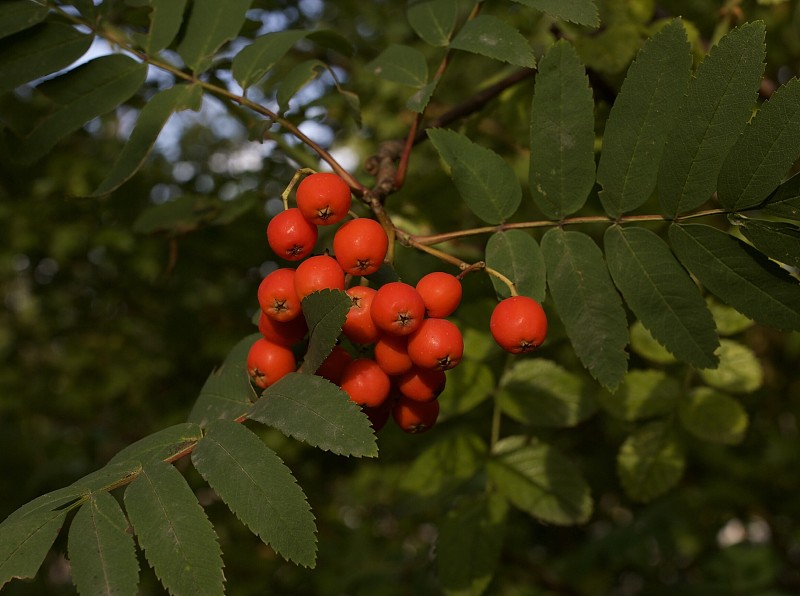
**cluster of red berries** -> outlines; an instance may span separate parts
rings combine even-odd
[[[346,276],[366,276],[380,269],[388,249],[388,237],[379,222],[368,218],[355,218],[341,225],[333,237],[334,257],[327,254],[310,256],[318,237],[317,226],[338,224],[347,214],[351,205],[350,189],[341,177],[331,173],[315,173],[303,179],[296,190],[296,208],[288,208],[270,220],[267,230],[268,241],[274,252],[289,261],[301,261],[296,268],[280,268],[265,276],[257,290],[260,308],[259,330],[263,337],[253,344],[247,358],[247,368],[256,386],[266,388],[297,367],[291,347],[303,340],[308,330],[301,308],[302,299],[315,291],[327,289],[344,290],[353,302],[341,332],[360,352],[356,358],[341,346],[336,346],[316,373],[339,386],[365,411],[377,431],[392,417],[403,430],[416,434],[434,426],[440,410],[437,398],[446,386],[445,372],[460,363],[464,347],[462,333],[447,317],[459,306],[462,291],[460,279],[445,272],[429,272],[414,286],[399,281],[387,283],[377,289],[357,284],[345,290]],[[513,353],[527,352],[541,345],[546,333],[546,319],[540,305],[528,297],[516,296],[499,302],[490,319],[491,333],[500,346]]]

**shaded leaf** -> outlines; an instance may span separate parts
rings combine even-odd
[[[494,16],[480,14],[464,24],[450,44],[450,48],[467,51],[517,66],[533,68],[536,63],[531,47],[526,39],[518,30],[502,19]]]
[[[302,304],[303,314],[308,325],[309,333],[309,342],[302,368],[304,372],[311,374],[315,372],[330,353],[335,345],[352,304],[350,297],[344,291],[334,290],[321,290],[310,294],[303,299]]]
[[[764,23],[759,21],[745,24],[731,31],[710,52],[698,68],[695,77],[691,79],[685,106],[681,118],[668,137],[661,162],[658,178],[658,194],[664,213],[671,217],[697,207],[707,201],[715,190],[719,173],[726,155],[745,126],[751,113],[764,68]]]
[[[196,111],[200,109],[203,91],[200,85],[176,85],[158,93],[145,104],[141,111],[128,141],[106,177],[92,194],[94,196],[110,193],[127,181],[137,172],[144,162],[164,126],[173,113],[188,109]]]
[[[133,230],[138,233],[148,234],[163,233],[170,235],[179,235],[194,231],[206,225],[210,225],[218,220],[225,210],[235,205],[240,205],[239,200],[224,203],[217,198],[201,195],[183,195],[163,203],[151,206],[145,209],[133,223]]]
[[[628,329],[626,316],[621,300],[614,287],[601,252],[589,236],[579,232],[568,232],[555,228],[546,233],[542,240],[541,245],[547,267],[547,282],[556,308],[565,327],[568,336],[580,360],[595,379],[611,391],[619,385],[627,369],[628,356],[625,350],[628,340]]]
[[[200,595],[224,593],[221,551],[213,528],[191,489],[182,476],[172,465],[162,462],[153,462],[143,468],[142,472],[127,488],[124,495],[126,509],[139,543],[147,559],[165,588],[173,594],[191,594]]]
[[[441,406],[440,419],[444,419],[448,416],[464,413],[472,409],[489,398],[495,386],[495,380],[491,368],[477,359],[481,357],[471,350],[475,343],[470,341],[472,336],[468,329],[464,335],[466,348],[464,353],[473,355],[475,360],[464,358],[458,366],[447,372],[447,379],[445,388],[441,395],[437,398]]]
[[[79,593],[86,594],[107,594],[136,596],[137,592],[139,569],[133,535],[128,532],[128,522],[117,500],[105,491],[93,495],[78,511],[70,526],[68,538],[68,551],[72,576]]]
[[[760,252],[777,261],[796,268],[800,268],[800,227],[788,223],[764,221],[746,219],[740,229],[743,236],[755,246]]]
[[[14,578],[30,578],[34,577],[53,543],[63,523],[68,511],[67,509],[50,510],[42,508],[24,515],[17,515],[6,519],[0,526],[0,588]]]
[[[240,424],[224,420],[218,420],[210,425],[206,435],[192,454],[192,461],[197,470],[243,523],[284,558],[307,567],[314,567],[316,558],[316,530],[314,519],[304,493],[280,458],[252,432]]]
[[[469,208],[481,219],[492,224],[501,223],[515,213],[521,201],[521,188],[513,168],[495,152],[475,143],[460,133],[443,129],[431,129],[426,132],[442,158],[450,167],[452,178],[460,195]]]
[[[142,47],[147,54],[155,54],[168,47],[176,37],[182,24],[187,0],[148,0],[151,9],[150,20],[150,28],[146,36],[142,36],[141,43]]]
[[[409,24],[418,36],[426,42],[435,46],[447,46],[455,26],[458,13],[458,5],[457,0],[417,0],[409,3],[406,13]]]
[[[502,273],[514,282],[518,294],[532,298],[540,303],[544,301],[546,292],[546,272],[544,258],[538,245],[534,238],[529,234],[520,230],[510,230],[502,232],[497,232],[490,237],[487,243],[485,251],[485,259],[487,266]],[[502,299],[510,296],[510,291],[507,285],[495,277],[490,276],[498,298]]]
[[[289,373],[267,388],[261,399],[253,407],[248,417],[253,420],[267,424],[290,436],[314,446],[341,455],[375,457],[378,451],[369,421],[346,393],[325,379],[311,374]]]
[[[229,0],[222,2],[215,0],[194,0],[184,34],[177,50],[187,66],[196,74],[203,72],[211,66],[214,55],[224,43],[236,37],[245,21],[247,11],[250,7],[252,0]]]
[[[623,19],[599,30],[596,34],[576,37],[573,42],[574,46],[585,66],[593,71],[607,75],[620,76],[636,56],[643,44],[642,25]]]
[[[291,29],[282,31],[272,32],[258,37],[250,44],[241,50],[234,58],[232,64],[232,75],[244,89],[257,82],[270,71],[281,58],[300,40],[308,36],[308,31]]]
[[[665,243],[656,234],[644,228],[611,226],[605,232],[604,242],[609,271],[631,310],[656,339],[678,358],[697,368],[710,368],[718,363],[714,353],[719,344],[713,319],[698,288],[675,258]]]
[[[319,60],[314,59],[303,62],[294,67],[281,79],[277,93],[277,101],[282,112],[289,108],[289,102],[305,85],[319,77],[327,68],[325,64]]]
[[[617,469],[624,490],[631,499],[642,502],[648,502],[665,493],[678,483],[683,474],[685,463],[684,448],[672,426],[666,422],[653,422],[638,429],[625,440],[619,451],[617,459]]]
[[[420,113],[424,111],[439,82],[438,77],[416,91],[406,102],[406,107],[410,110],[416,113]]]
[[[677,361],[673,354],[666,350],[663,345],[654,339],[650,333],[638,319],[631,325],[630,332],[630,337],[631,347],[634,352],[650,361],[662,364],[671,364]]]
[[[763,211],[767,214],[779,217],[796,220],[800,220],[800,173],[793,176],[781,184],[770,196],[763,207]]]
[[[14,511],[0,524],[0,528],[7,524],[25,517],[33,515],[40,516],[51,511],[67,509],[71,507],[79,506],[83,492],[79,487],[71,486],[67,486],[50,492],[40,496],[25,504]]]
[[[537,205],[549,219],[560,219],[579,210],[585,202],[595,180],[594,137],[594,103],[585,70],[574,49],[568,42],[561,40],[551,47],[540,63],[533,97],[530,130],[530,158],[529,181],[530,190]]]
[[[595,389],[586,384],[581,378],[571,373],[553,361],[541,359],[526,359],[515,362],[502,377],[497,398],[501,409],[511,417],[521,422],[535,426],[562,427],[572,427],[589,418],[597,409]]]
[[[800,80],[794,78],[780,88],[764,103],[738,139],[724,161],[719,176],[717,187],[718,199],[723,206],[732,211],[740,211],[759,204],[782,182],[800,153]]]
[[[382,51],[380,55],[366,65],[365,68],[371,71],[377,76],[385,80],[412,87],[420,88],[428,83],[428,70],[424,55],[420,51],[408,46],[397,44],[392,44]]]
[[[184,451],[202,438],[202,430],[198,425],[192,422],[187,422],[170,426],[145,437],[135,442],[121,450],[109,461],[107,465],[128,461],[133,461],[143,465],[156,461],[169,459]]]
[[[640,206],[648,199],[655,189],[659,164],[666,139],[680,112],[688,85],[691,65],[691,55],[684,28],[680,20],[674,20],[648,40],[630,67],[608,117],[603,138],[603,147],[597,172],[597,181],[603,188],[599,195],[605,210],[613,219]]]
[[[0,38],[2,38],[27,29],[39,23],[45,19],[49,12],[49,7],[45,4],[28,0],[4,0],[0,5]]]
[[[669,228],[669,236],[673,249],[681,261],[699,280],[705,287],[719,298],[756,322],[784,329],[800,329],[800,284],[784,270],[741,241],[715,228],[700,224],[673,225]]]
[[[246,413],[252,403],[257,397],[250,380],[246,365],[246,358],[252,344],[262,336],[259,334],[252,334],[239,341],[233,348],[219,368],[212,372],[201,390],[200,394],[193,407],[187,421],[197,424],[201,427],[205,427],[213,420],[219,418],[234,419]]]
[[[469,479],[480,469],[488,453],[488,448],[484,440],[479,436],[462,428],[439,434],[414,461],[400,483],[401,489],[423,496],[432,496],[441,492],[446,488],[453,488],[459,483]]]
[[[75,481],[70,487],[79,490],[84,495],[95,492],[107,491],[124,484],[129,480],[136,476],[141,470],[141,465],[136,461],[129,460],[109,462],[106,466],[94,471]]]
[[[446,594],[481,594],[488,586],[497,566],[501,553],[504,540],[508,507],[505,499],[495,494],[484,494],[468,500],[459,501],[449,512],[441,524],[436,545],[438,576]]]
[[[764,383],[764,372],[761,364],[754,352],[749,348],[733,340],[722,339],[719,351],[720,364],[716,369],[701,371],[701,377],[708,384],[718,389],[738,393],[748,393],[758,390]]]
[[[0,93],[4,93],[24,84],[66,68],[86,53],[91,45],[94,37],[80,32],[72,26],[59,22],[46,22],[22,34],[0,41]],[[24,0],[31,5],[30,0]],[[0,14],[0,24],[3,18]]]
[[[687,397],[680,402],[679,415],[684,428],[698,438],[711,442],[731,445],[740,443],[743,439],[748,426],[748,415],[740,403],[730,396],[706,387],[697,387],[691,391]]]
[[[613,415],[623,420],[632,421],[668,414],[675,409],[683,393],[680,383],[674,378],[661,371],[649,369],[645,370],[632,370],[627,373],[622,383],[615,393],[604,391],[599,394],[599,400],[604,409]]]
[[[543,12],[557,18],[578,24],[596,27],[600,24],[598,12],[594,0],[572,0],[568,2],[561,0],[513,0],[516,2]]]

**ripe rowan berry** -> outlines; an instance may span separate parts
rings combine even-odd
[[[262,338],[255,341],[249,350],[246,362],[247,369],[254,383],[261,388],[267,388],[281,378],[296,369],[296,362],[292,351],[286,347]]]
[[[296,193],[296,204],[305,218],[316,225],[332,225],[342,220],[349,211],[351,204],[351,195],[349,186],[342,178],[333,173],[315,173],[304,178],[298,186]]]
[[[459,305],[462,297],[462,286],[460,281],[457,277],[447,273],[435,271],[427,274],[418,281],[416,288],[425,303],[427,316],[434,318],[444,318],[453,313]]]
[[[398,375],[406,372],[412,368],[413,362],[408,354],[407,345],[407,336],[392,335],[387,333],[378,338],[374,346],[374,357],[376,361],[381,368],[388,375]]]
[[[376,407],[382,404],[387,398],[391,387],[389,378],[380,368],[375,361],[367,358],[360,358],[352,361],[344,370],[340,385],[341,389],[347,393],[352,401],[363,406]]]
[[[422,321],[419,327],[408,338],[408,355],[414,363],[421,368],[446,370],[455,367],[461,360],[464,348],[463,337],[457,326],[449,320],[436,318],[429,318]]]
[[[402,430],[409,433],[416,434],[424,432],[430,429],[436,422],[440,408],[438,401],[420,402],[401,397],[394,405],[392,409],[392,415],[395,421]]]
[[[345,368],[349,363],[353,361],[353,357],[342,347],[337,345],[325,359],[319,367],[315,374],[322,377],[339,386]]]
[[[353,275],[368,275],[377,271],[384,261],[388,248],[388,238],[383,228],[377,221],[367,218],[357,218],[347,222],[336,231],[333,240],[333,249],[335,257],[344,271]]]
[[[258,328],[260,333],[268,340],[284,346],[291,346],[300,342],[309,330],[304,316],[299,316],[284,322],[274,320],[261,311],[259,317]]]
[[[403,396],[414,401],[425,402],[434,400],[441,394],[445,387],[446,381],[446,376],[444,370],[432,369],[424,369],[415,366],[397,379],[397,388]]]
[[[295,270],[290,268],[280,268],[268,274],[259,285],[257,293],[259,305],[265,314],[276,321],[286,322],[301,314],[301,305],[296,292],[294,284]]]
[[[319,255],[310,257],[299,264],[295,272],[295,288],[298,298],[302,301],[306,296],[314,291],[325,289],[335,289],[344,290],[345,283],[344,278],[344,272],[336,260],[328,255]]]
[[[390,282],[380,287],[374,297],[371,309],[372,317],[377,327],[383,331],[397,335],[409,335],[418,327],[424,318],[425,306],[421,297],[414,287],[402,282]]]
[[[544,341],[547,331],[547,321],[545,313],[540,304],[531,298],[524,296],[513,296],[503,300],[496,305],[490,318],[490,331],[498,345],[506,351],[517,354],[529,352],[535,349]]]
[[[342,329],[343,334],[354,343],[364,345],[373,343],[380,337],[380,332],[371,317],[371,305],[376,293],[375,289],[364,286],[354,286],[345,291],[353,301]]]
[[[268,243],[276,255],[290,261],[301,260],[311,253],[318,238],[317,226],[306,219],[297,207],[282,211],[270,219],[267,228],[267,235]]]

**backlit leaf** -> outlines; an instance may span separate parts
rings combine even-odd
[[[187,0],[148,0],[151,8],[150,21],[150,28],[146,36],[143,36],[142,45],[145,52],[152,55],[161,51],[170,45],[178,33],[182,24]]]
[[[332,290],[323,290],[309,294],[303,299],[302,304],[303,314],[307,322],[309,331],[309,342],[302,369],[306,373],[313,374],[328,356],[335,345],[352,304],[350,297],[344,291]]]
[[[530,297],[541,303],[545,300],[546,286],[546,272],[544,259],[538,244],[530,234],[520,230],[510,230],[502,232],[498,232],[490,236],[486,246],[485,259],[487,266],[500,272],[513,281],[518,294]],[[502,299],[510,296],[510,291],[507,285],[494,276],[490,276],[498,297]]]
[[[731,445],[740,443],[743,439],[748,426],[748,416],[741,404],[733,397],[706,387],[697,387],[691,391],[687,397],[681,400],[679,412],[682,424],[690,433],[703,440],[718,443]]]
[[[236,55],[232,63],[232,74],[242,87],[246,88],[258,81],[300,40],[306,37],[308,31],[292,29],[268,33],[257,38]]]
[[[670,413],[675,409],[683,393],[680,383],[674,378],[661,371],[650,369],[644,370],[632,370],[627,373],[622,383],[615,393],[604,391],[599,394],[599,400],[604,409],[613,415],[624,420],[634,421]]]
[[[458,0],[413,0],[409,3],[406,13],[407,18],[413,30],[426,42],[435,46],[447,46],[456,23],[458,11]]]
[[[631,348],[634,352],[650,361],[663,364],[671,364],[677,362],[673,354],[666,350],[663,345],[654,339],[650,333],[638,319],[631,325],[630,332],[630,336]]]
[[[685,451],[673,427],[668,422],[653,422],[638,429],[625,440],[620,449],[617,458],[617,470],[624,490],[631,499],[642,502],[648,502],[663,494],[676,485],[682,476],[685,464]]]
[[[39,23],[45,19],[49,12],[49,8],[46,4],[29,0],[4,0],[0,5],[0,38],[2,38],[27,29]]]
[[[437,398],[441,406],[440,419],[444,419],[450,415],[456,415],[469,411],[489,398],[495,385],[495,380],[491,368],[479,360],[480,357],[471,350],[475,343],[470,341],[473,336],[467,329],[464,335],[465,341],[465,357],[458,366],[447,372],[447,379],[445,388],[441,395]],[[466,357],[467,353],[471,354],[474,359]],[[487,340],[494,342],[491,338]]]
[[[224,43],[236,37],[245,21],[247,11],[250,7],[252,0],[227,0],[223,3],[216,0],[194,0],[185,32],[177,50],[187,66],[196,74],[203,72],[211,66],[214,55]]]
[[[607,388],[613,390],[619,385],[627,369],[628,356],[625,350],[628,340],[628,328],[626,316],[620,297],[613,285],[601,251],[590,237],[580,232],[568,232],[555,228],[545,233],[541,245],[547,267],[547,281],[555,306],[564,325],[568,336],[578,356],[591,375]]]
[[[719,351],[720,364],[716,369],[701,371],[701,377],[708,384],[718,389],[738,393],[749,393],[755,391],[761,387],[764,381],[764,372],[762,366],[754,352],[749,348],[733,340],[723,339]]]
[[[294,67],[282,78],[278,87],[277,96],[277,100],[281,111],[285,111],[289,106],[289,102],[303,87],[320,76],[327,68],[325,64],[319,60],[313,59],[304,62]]]
[[[800,227],[787,223],[746,219],[741,228],[742,235],[754,245],[760,251],[772,259],[796,268],[800,268]]]
[[[240,424],[225,420],[218,420],[211,424],[206,435],[192,454],[192,461],[198,471],[241,521],[265,542],[286,559],[307,567],[314,567],[316,555],[316,529],[313,516],[304,494],[291,473],[278,456],[252,432]]]
[[[405,45],[394,44],[389,46],[377,57],[364,67],[371,71],[377,76],[385,80],[416,88],[422,87],[428,83],[428,70],[424,55],[419,50]]]
[[[707,299],[707,303],[714,319],[718,332],[720,336],[729,336],[738,334],[753,326],[754,322],[740,313],[732,307],[718,302],[717,300],[709,296]]]
[[[466,22],[450,44],[450,48],[467,51],[514,65],[531,68],[535,66],[535,59],[531,48],[526,38],[515,28],[502,19],[491,15],[479,15],[473,19]]]
[[[452,488],[458,483],[469,479],[481,468],[488,451],[487,445],[481,437],[462,428],[458,428],[439,434],[415,460],[401,482],[400,487],[404,490],[423,496],[433,496],[448,487]]]
[[[537,205],[549,219],[560,219],[581,209],[595,181],[594,139],[594,103],[585,70],[572,46],[563,40],[556,43],[540,61],[533,98],[530,128],[530,158],[529,181],[530,190]]]
[[[450,166],[452,179],[465,203],[479,218],[491,224],[501,223],[515,213],[521,201],[521,188],[515,172],[505,160],[492,150],[481,146],[459,133],[444,129],[431,129],[426,132],[443,160]]]
[[[567,2],[563,0],[513,0],[518,3],[539,10],[557,18],[578,24],[596,27],[600,24],[598,12],[594,0],[571,0]]]

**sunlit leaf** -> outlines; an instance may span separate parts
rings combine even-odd
[[[510,230],[502,232],[498,232],[489,237],[485,251],[485,259],[487,266],[500,272],[513,281],[518,294],[530,297],[541,303],[545,300],[546,286],[546,272],[544,259],[538,244],[530,234],[520,230]],[[510,296],[510,291],[507,285],[494,276],[490,276],[498,297],[502,299]]]
[[[638,319],[631,325],[630,334],[631,349],[639,355],[652,362],[664,364],[671,364],[677,361],[673,354],[666,350],[663,345],[654,339],[650,333]]]
[[[720,336],[729,336],[738,334],[753,326],[754,322],[737,311],[733,307],[720,303],[712,297],[707,297],[707,303],[715,322],[718,332]]]
[[[719,351],[720,364],[716,369],[701,371],[701,376],[706,383],[718,389],[738,393],[747,393],[755,391],[763,385],[764,379],[764,372],[762,366],[754,352],[744,345],[729,339],[722,339]]]
[[[221,2],[214,0],[194,0],[186,29],[177,50],[187,66],[196,74],[206,71],[211,66],[214,55],[224,43],[234,38],[238,33],[245,21],[247,11],[250,7],[252,0],[228,0]]]
[[[682,424],[693,435],[703,440],[724,444],[739,444],[743,439],[748,426],[748,416],[741,404],[733,397],[706,387],[696,387],[680,403],[679,413]]]
[[[599,400],[604,409],[613,415],[624,420],[633,421],[653,417],[670,413],[675,409],[683,393],[680,383],[674,378],[661,371],[650,369],[644,370],[632,370],[627,373],[622,383],[615,393],[604,391],[599,394]]]
[[[648,502],[665,493],[677,484],[682,477],[685,464],[685,451],[673,427],[668,422],[653,422],[638,429],[626,439],[619,451],[617,459],[617,469],[623,488],[629,497],[637,501]]]
[[[467,51],[514,65],[531,68],[535,66],[535,59],[531,48],[526,38],[515,28],[506,21],[498,17],[481,14],[465,23],[450,44],[451,48]]]
[[[488,453],[488,448],[482,437],[459,427],[438,435],[414,461],[399,486],[404,490],[423,496],[431,496],[440,492],[446,487],[451,487],[472,477],[482,466]]]

